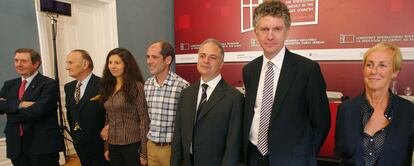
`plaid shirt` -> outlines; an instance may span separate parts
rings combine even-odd
[[[147,136],[149,140],[158,143],[167,143],[172,142],[172,138],[174,130],[174,123],[176,112],[176,110],[181,91],[185,88],[189,86],[188,82],[176,74],[171,72],[169,72],[162,86],[158,85],[154,76],[146,80],[144,87],[145,92],[145,96],[147,101],[149,116],[151,121],[150,124],[150,129]]]

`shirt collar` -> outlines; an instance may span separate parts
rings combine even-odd
[[[389,102],[386,108],[386,110],[384,114],[385,118],[386,118],[391,121],[392,120],[393,110],[393,101],[395,97],[396,96],[392,93],[390,93],[389,96]],[[363,97],[362,106],[362,110],[365,110],[370,112],[371,114],[374,110],[373,108],[370,104],[365,94],[365,92],[363,92],[362,99]]]
[[[283,68],[282,67],[283,62],[286,50],[286,47],[285,47],[283,48],[279,51],[279,53],[275,54],[277,55],[273,57],[273,58],[269,60],[268,58],[267,60],[267,57],[263,55],[263,60],[262,71],[264,68],[265,70],[267,66],[266,64],[270,61],[279,69]]]
[[[200,84],[199,87],[200,85],[200,89],[202,84],[207,84],[209,88],[210,88],[214,89],[222,78],[221,74],[220,74],[213,79],[207,82],[204,82],[200,77]]]
[[[85,87],[88,83],[92,75],[92,73],[90,73],[84,80],[80,81],[82,84],[83,85],[85,85]],[[79,82],[79,81],[78,80],[78,82]]]
[[[26,80],[27,81],[26,86],[27,86],[31,83],[34,78],[39,72],[37,70],[35,73],[27,78],[21,77],[21,81]]]
[[[157,77],[153,76],[151,82],[152,80],[152,84],[158,87],[161,87],[163,85],[171,85],[173,84],[172,79],[172,75],[174,74],[170,71],[169,71],[162,85],[159,85],[157,81],[156,82],[156,78]]]

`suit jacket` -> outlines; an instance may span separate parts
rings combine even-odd
[[[329,105],[326,93],[326,87],[324,79],[321,73],[319,65],[315,62],[286,50],[282,66],[272,109],[268,133],[269,165],[280,165],[289,166],[306,165],[308,166],[317,165],[316,160],[317,155],[329,131],[330,125],[330,116]],[[243,141],[245,158],[247,158],[247,151],[249,139],[249,135],[253,117],[257,91],[264,56],[260,56],[246,65],[243,69],[243,78],[246,92]]]
[[[172,151],[171,166],[191,166],[190,145],[193,139],[193,147],[194,165],[199,166],[209,166],[213,165],[218,166],[233,166],[238,164],[240,153],[242,114],[243,97],[240,92],[221,79],[213,91],[207,102],[199,113],[198,120],[194,123],[197,104],[197,98],[200,82],[195,83],[182,91],[177,109],[174,133],[172,147]]]
[[[414,119],[414,104],[398,96],[394,96],[393,103],[393,108],[392,120],[389,126],[383,149],[379,158],[376,164],[378,166],[406,166],[411,165],[413,145],[413,134],[412,127]],[[335,153],[342,158],[345,165],[365,166],[363,156],[364,153],[362,141],[363,137],[363,129],[361,108],[363,101],[363,96],[359,96],[351,100],[346,101],[339,106],[337,117],[335,135]]]
[[[17,78],[12,80],[6,81],[0,92],[0,97],[5,100],[0,100],[0,113],[7,113],[7,122],[4,131],[6,136],[7,152],[7,158],[16,159],[23,150],[27,154],[39,154],[54,153],[64,150],[62,134],[59,131],[57,116],[57,103],[58,85],[56,81],[42,75],[39,72],[34,78],[25,91],[22,101],[31,101],[36,103],[26,108],[19,108],[19,104],[18,93],[21,82],[21,78]],[[19,124],[22,124],[24,134],[20,138],[19,131]]]
[[[100,78],[92,74],[90,80],[86,86],[84,94],[80,100],[78,104],[76,104],[74,97],[77,81],[75,80],[64,85],[65,87],[67,116],[69,124],[72,137],[77,151],[82,147],[83,152],[89,154],[103,155],[103,141],[100,136],[100,132],[103,127],[105,123],[105,110],[97,95],[98,95],[100,87]],[[75,123],[78,123],[81,129],[75,131],[74,129]]]

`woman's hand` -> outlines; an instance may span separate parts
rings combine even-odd
[[[105,141],[109,140],[108,139],[109,128],[109,124],[107,125],[105,125],[103,129],[102,129],[100,134],[102,139]]]
[[[105,150],[104,155],[105,159],[108,161],[110,161],[109,152],[109,150]]]

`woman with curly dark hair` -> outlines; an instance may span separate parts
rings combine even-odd
[[[111,165],[122,166],[128,166],[147,165],[147,157],[146,144],[147,140],[146,135],[149,129],[149,119],[143,86],[143,78],[140,70],[133,56],[127,49],[121,48],[115,48],[108,53],[101,83],[100,99],[104,104],[106,111],[106,126],[101,133],[103,139],[108,141],[109,147],[109,158],[111,161]]]

